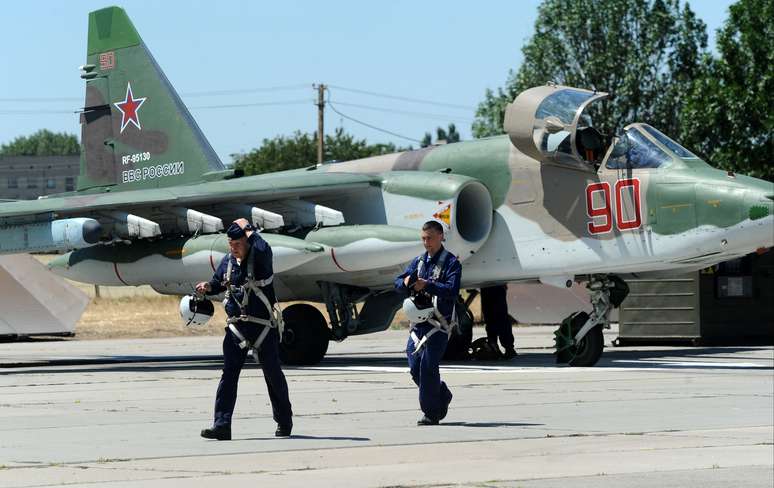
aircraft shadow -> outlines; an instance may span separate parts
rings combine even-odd
[[[531,423],[509,422],[467,422],[460,421],[456,422],[441,422],[439,426],[455,426],[479,428],[490,428],[513,427],[523,427],[542,426],[546,424],[538,423]]]
[[[233,439],[237,441],[259,441],[276,440],[287,439],[310,440],[319,440],[342,441],[356,441],[360,442],[369,441],[372,439],[365,437],[333,436],[322,436],[300,435],[292,435],[286,438],[268,437],[258,437],[239,439]]]
[[[0,343],[31,343],[54,342],[59,342],[72,341],[73,339],[71,335],[59,336],[28,336],[8,335],[0,336]]]
[[[741,346],[737,347],[691,347],[654,350],[628,350],[607,347],[601,359],[594,368],[641,369],[645,368],[664,369],[741,370],[774,370],[774,366],[758,364],[740,364],[749,361],[759,362],[771,360],[771,357],[756,357],[746,353],[759,352],[764,348],[760,346]],[[146,356],[107,356],[103,358],[56,360],[43,364],[34,364],[0,368],[0,375],[31,372],[38,373],[72,372],[89,373],[110,371],[115,372],[178,371],[209,371],[222,369],[222,359],[216,355],[200,356],[174,356],[168,357]],[[307,371],[311,373],[321,373],[326,370],[357,368],[373,368],[378,372],[378,368],[406,368],[406,358],[394,352],[391,356],[336,355],[327,357],[316,366],[282,366],[285,371]],[[500,371],[510,369],[540,368],[553,367],[561,368],[569,366],[555,363],[553,354],[546,352],[524,352],[510,361],[442,361],[441,368],[451,368]],[[244,369],[259,367],[248,359]]]

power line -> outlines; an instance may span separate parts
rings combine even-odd
[[[238,89],[217,90],[209,91],[203,91],[184,93],[180,96],[191,97],[212,96],[229,95],[264,92],[289,91],[300,89],[308,89],[311,87],[311,83],[307,83],[303,84],[284,85],[265,87]]]
[[[181,93],[181,97],[194,98],[212,96],[220,96],[237,95],[253,93],[261,93],[307,89],[311,87],[311,83],[294,84],[249,88],[216,90],[198,91]],[[382,98],[429,105],[440,106],[456,109],[474,111],[475,107],[457,104],[434,101],[388,94],[359,89],[344,87],[337,85],[327,85],[331,87],[344,91]],[[66,102],[80,102],[84,97],[13,97],[11,98],[0,98],[0,103],[43,103]]]
[[[337,85],[328,85],[329,87],[339,89],[339,90],[362,94],[371,96],[422,104],[442,106],[459,109],[468,110],[472,111],[477,109],[475,107],[443,102],[399,96],[364,90],[344,87]]]
[[[42,110],[20,109],[0,109],[0,115],[4,114],[25,115],[57,114],[65,114],[72,115],[80,112],[69,110]]]
[[[423,141],[402,135],[391,131],[377,127],[344,114],[337,110],[329,99],[326,104],[336,113],[340,116],[351,121],[367,127],[393,136],[421,144]]]
[[[267,102],[244,103],[234,104],[209,105],[201,106],[195,106],[187,107],[191,110],[211,109],[232,108],[254,107],[259,106],[277,106],[282,105],[305,104],[312,104],[315,102],[311,99],[298,99],[294,100],[277,101]]]
[[[239,108],[263,106],[279,106],[299,104],[310,104],[315,103],[310,99],[297,99],[291,100],[265,102],[230,104],[209,105],[199,106],[190,106],[188,110],[200,110],[230,108]],[[39,110],[35,109],[0,109],[0,114],[32,115],[37,114],[69,114],[69,115],[81,113],[81,110],[47,110],[43,109]]]
[[[455,115],[450,115],[431,113],[408,111],[398,110],[380,107],[337,101],[336,103],[342,106],[347,106],[389,113],[428,118],[432,118],[442,120],[454,120],[466,122],[473,122],[473,119],[466,118]]]
[[[0,102],[10,102],[39,103],[62,102],[70,102],[83,100],[83,97],[37,97],[35,98],[0,98]]]
[[[303,84],[283,85],[263,87],[236,89],[201,91],[183,93],[179,94],[184,97],[195,97],[212,96],[233,95],[266,92],[287,91],[301,89],[308,89],[312,84]],[[0,98],[0,102],[37,103],[64,102],[81,101],[84,97],[23,97],[21,98]]]

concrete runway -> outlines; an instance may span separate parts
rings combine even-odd
[[[551,354],[551,327],[516,328],[520,356],[509,363],[459,363],[443,365],[442,374],[455,395],[448,417],[439,427],[417,427],[418,401],[402,355],[406,332],[390,331],[331,344],[328,357],[316,368],[286,368],[295,415],[294,437],[276,440],[261,371],[252,364],[243,372],[231,443],[201,440],[199,430],[210,423],[213,398],[220,371],[220,337],[145,340],[36,342],[0,344],[0,488],[67,485],[111,487],[397,486],[596,487],[695,486],[705,488],[739,486],[770,488],[774,483],[774,348],[768,347],[691,348],[687,347],[607,348],[600,364],[593,368],[556,367]]]

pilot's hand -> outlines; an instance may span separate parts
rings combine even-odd
[[[249,223],[247,219],[243,218],[240,218],[236,220],[233,222],[240,226],[240,228],[244,229]]]
[[[427,280],[420,278],[418,278],[414,285],[414,290],[417,291],[422,291],[426,286],[428,282]]]
[[[236,223],[241,228],[246,231],[245,233],[248,238],[252,233],[252,227],[250,223],[247,219],[243,218],[238,219],[233,222]]]
[[[211,291],[211,286],[209,282],[201,282],[196,285],[195,289],[198,293],[203,294],[205,294]]]

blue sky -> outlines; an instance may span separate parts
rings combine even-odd
[[[329,83],[331,99],[343,114],[417,140],[426,132],[454,121],[464,138],[469,138],[474,109],[487,87],[496,88],[504,83],[509,69],[519,66],[522,46],[532,33],[539,0],[486,1],[303,1],[266,2],[229,0],[184,2],[128,0],[121,3],[169,79],[181,95],[224,163],[231,163],[230,153],[251,150],[265,138],[298,130],[313,131],[317,127],[312,83]],[[43,128],[80,134],[77,115],[66,113],[82,104],[83,86],[77,67],[85,62],[87,13],[110,4],[104,2],[80,0],[64,2],[42,1],[8,2],[3,9],[3,27],[0,32],[0,144]],[[406,146],[412,142],[360,126],[326,109],[326,133],[339,126],[371,142],[393,142]],[[716,29],[722,25],[731,1],[702,0],[690,4],[707,26],[712,48]],[[364,94],[356,90],[440,103],[424,104]],[[210,106],[255,104],[236,108],[205,108]],[[211,94],[219,90],[233,90],[239,93]],[[7,99],[38,99],[12,102]]]

